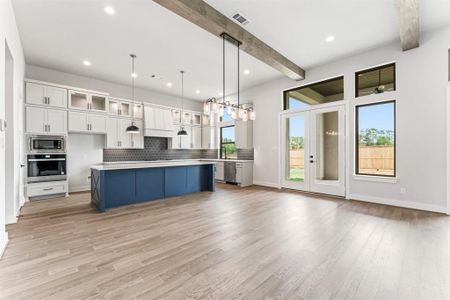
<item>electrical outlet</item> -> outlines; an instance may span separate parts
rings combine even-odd
[[[402,194],[406,194],[407,191],[406,188],[402,187],[401,189],[400,187],[400,193]]]

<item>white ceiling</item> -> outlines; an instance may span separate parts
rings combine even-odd
[[[149,0],[13,0],[14,7],[27,63],[100,79],[126,84],[130,83],[130,53],[137,54],[136,71],[139,76],[136,80],[136,86],[174,95],[180,94],[180,69],[186,70],[185,85],[185,95],[189,98],[199,100],[218,95],[222,88],[222,41],[218,38]],[[393,0],[206,0],[210,4],[229,17],[237,10],[251,21],[245,28],[303,68],[309,68],[337,58],[366,50],[398,39],[397,22]],[[421,29],[425,31],[450,24],[450,0],[420,0]],[[250,69],[250,75],[241,75],[241,90],[282,76],[279,72],[242,52],[241,57],[241,70]],[[103,7],[107,4],[115,8],[116,15],[106,15]],[[334,42],[327,44],[324,40],[330,33],[336,37]],[[85,58],[93,64],[86,68],[82,63]],[[150,79],[151,74],[161,75],[164,79]],[[171,88],[165,87],[168,81],[174,83]],[[194,92],[198,89],[200,94]]]

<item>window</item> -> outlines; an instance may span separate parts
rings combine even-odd
[[[237,159],[237,150],[235,144],[235,126],[228,126],[226,127],[221,127],[220,130],[220,157],[221,159],[225,159],[230,158]]]
[[[222,122],[229,121],[233,120],[230,114],[228,114],[226,107],[224,110],[224,114],[221,118],[220,116],[220,121]]]
[[[300,108],[331,102],[337,101],[344,100],[344,76],[339,77],[312,84],[304,86],[289,90],[284,92],[284,110]]]
[[[364,96],[373,94],[377,94],[389,91],[396,91],[395,74],[395,63],[390,64],[357,72],[355,77],[356,83],[355,82],[356,92],[355,90],[356,97]]]
[[[395,132],[396,128],[395,111],[395,101],[388,101],[356,106],[356,174],[366,175],[396,177],[396,165]]]

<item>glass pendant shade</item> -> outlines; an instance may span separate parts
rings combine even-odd
[[[219,112],[218,111],[218,106],[217,102],[212,102],[211,107],[211,111],[215,113]]]
[[[241,120],[242,118],[243,120],[244,114],[246,110],[242,108],[238,108],[238,116]]]
[[[209,114],[210,112],[210,104],[209,102],[205,102],[204,105],[204,112],[205,114]]]
[[[242,121],[247,122],[248,120],[248,111],[246,110],[245,109],[242,115]]]
[[[232,108],[231,104],[228,104],[226,107],[227,111],[227,115],[228,113],[230,115],[232,112]]]
[[[223,117],[224,113],[224,106],[223,105],[219,105],[219,108],[218,113],[220,117]]]
[[[237,108],[234,108],[234,106],[231,110],[231,115],[232,119],[236,120],[238,117],[238,113]]]
[[[253,121],[256,119],[256,114],[254,110],[251,110],[249,114],[249,119]]]

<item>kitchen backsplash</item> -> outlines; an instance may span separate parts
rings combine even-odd
[[[185,149],[168,149],[168,138],[150,137],[144,137],[144,149],[104,149],[103,154],[103,162],[126,161],[144,161],[157,160],[180,159],[189,159],[208,158],[213,159],[217,158],[217,150]],[[253,149],[238,149],[237,155],[238,159],[249,160],[253,160],[254,156],[254,152]]]
[[[157,160],[180,159],[214,158],[217,158],[217,150],[206,150],[176,149],[168,149],[168,138],[150,137],[144,137],[144,149],[104,149],[103,154],[103,162],[126,161],[138,161]]]

